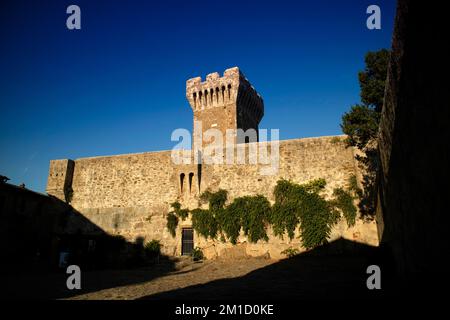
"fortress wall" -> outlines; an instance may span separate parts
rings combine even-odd
[[[159,239],[165,244],[166,248],[175,248],[176,244],[165,227],[166,221],[164,214],[169,211],[169,203],[175,201],[179,193],[176,171],[171,161],[170,151],[102,157],[84,158],[75,160],[75,166],[73,178],[73,199],[71,204],[87,218],[105,231],[112,234],[119,234],[125,236],[127,240],[134,241],[138,237],[144,237],[147,241],[153,239]],[[165,252],[169,254],[175,254],[172,252]]]
[[[169,151],[103,157],[85,158],[75,160],[72,183],[73,193],[72,205],[87,218],[108,233],[124,235],[128,240],[134,240],[138,237],[144,237],[146,242],[154,238],[162,241],[164,253],[172,255],[181,253],[181,228],[190,226],[190,220],[180,221],[175,239],[170,235],[166,227],[166,213],[170,211],[169,204],[179,199],[183,206],[192,209],[197,207],[199,194],[209,188],[214,191],[220,188],[229,191],[229,202],[238,196],[263,194],[273,203],[273,189],[280,178],[289,179],[297,183],[304,183],[316,178],[323,178],[327,180],[326,194],[330,195],[335,187],[344,187],[350,176],[357,173],[357,169],[352,148],[346,148],[341,137],[321,137],[280,141],[280,166],[277,175],[261,175],[259,169],[268,165],[213,165],[203,164],[200,171],[198,165],[173,165]],[[268,252],[274,258],[284,257],[279,253],[289,247],[298,247],[302,243],[296,238],[290,241],[286,236],[284,240],[272,236],[269,229],[270,243],[247,244],[247,239],[242,235],[237,246],[216,241],[206,240],[197,235],[194,236],[195,245],[203,248],[207,257],[245,254],[250,255],[261,255]],[[365,223],[359,220],[354,228],[347,228],[344,222],[338,225],[333,232],[332,238],[344,237],[353,240],[374,245],[379,244],[375,222]],[[185,173],[183,192],[181,192],[180,176]],[[193,174],[191,188],[189,188],[189,173]],[[200,190],[198,181],[200,175]]]
[[[76,159],[72,186],[74,193],[72,203],[77,209],[90,208],[131,207],[150,206],[159,204],[165,201],[174,201],[178,194],[175,173],[171,160],[170,151],[162,151],[136,154],[89,158]]]
[[[272,204],[274,200],[273,191],[278,180],[282,178],[290,180],[296,183],[306,183],[314,179],[322,178],[326,180],[327,184],[324,192],[327,197],[331,196],[334,188],[347,186],[349,177],[353,175],[360,177],[360,173],[355,160],[353,148],[346,148],[343,142],[344,137],[323,137],[299,139],[280,141],[280,167],[277,175],[261,175],[259,170],[266,165],[241,165],[205,166],[202,172],[202,182],[213,190],[224,189],[228,191],[228,199],[230,203],[235,197],[260,194],[266,196]],[[221,256],[238,257],[245,255],[260,256],[268,253],[270,257],[278,259],[286,257],[280,253],[289,247],[298,248],[303,251],[298,231],[292,241],[286,235],[283,240],[275,236],[270,227],[268,230],[269,242],[260,241],[256,244],[251,244],[242,233],[236,246],[218,241],[205,240],[197,237],[199,246],[204,248],[204,253],[209,257]],[[342,237],[357,242],[377,246],[378,242],[377,227],[375,221],[368,222],[358,219],[355,226],[349,228],[345,220],[341,220],[333,229],[330,240],[334,240]]]
[[[448,106],[448,83],[435,76],[438,70],[448,70],[449,63],[445,43],[438,40],[447,20],[443,18],[445,13],[430,6],[424,6],[414,1],[400,0],[398,3],[382,113],[379,130],[380,171],[378,182],[378,198],[377,209],[378,217],[385,226],[381,228],[382,244],[396,269],[396,277],[404,281],[405,288],[411,295],[438,292],[438,287],[443,287],[447,285],[446,268],[442,264],[448,250],[448,224],[444,222],[448,216],[448,185],[450,156],[448,145],[450,110]]]
[[[239,165],[205,166],[202,173],[202,182],[213,190],[221,188],[229,191],[229,199],[250,194],[260,194],[266,196],[269,200],[274,201],[273,192],[277,182],[281,178],[291,180],[296,183],[306,183],[313,179],[324,178],[327,182],[326,193],[330,195],[334,188],[345,186],[350,176],[357,173],[352,148],[346,148],[342,141],[343,137],[320,137],[318,138],[309,138],[280,141],[280,162],[277,174],[273,175],[261,175],[261,170],[269,165],[262,164],[256,165]]]

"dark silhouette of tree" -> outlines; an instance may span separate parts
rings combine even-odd
[[[368,52],[365,57],[365,69],[358,74],[360,89],[361,103],[352,106],[351,109],[342,116],[341,128],[348,137],[346,141],[347,145],[355,147],[361,151],[361,154],[356,156],[363,173],[362,189],[358,191],[361,200],[359,205],[362,216],[367,217],[373,217],[376,197],[375,186],[376,175],[379,164],[379,160],[377,146],[377,136],[380,118],[383,105],[385,86],[390,50],[383,49],[373,52]]]

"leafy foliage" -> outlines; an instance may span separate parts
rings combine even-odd
[[[219,210],[215,213],[221,230],[232,244],[236,244],[241,228],[241,217],[243,214],[242,210],[243,204],[241,198],[237,198],[225,209]],[[225,240],[225,238],[222,234],[223,240]]]
[[[166,226],[173,238],[176,234],[176,229],[178,225],[179,220],[177,216],[174,213],[170,212],[167,216],[167,222]]]
[[[199,261],[204,259],[204,255],[202,250],[199,247],[195,247],[191,253],[192,259],[195,261]]]
[[[296,194],[295,188],[293,188],[293,184],[286,180],[278,181],[274,191],[275,203],[272,209],[270,217],[270,222],[273,228],[274,234],[282,238],[284,233],[287,232],[290,239],[293,239],[295,230],[299,222]]]
[[[270,221],[273,227],[275,235],[282,236],[286,231],[291,240],[294,236],[294,231],[300,223],[300,230],[303,246],[307,248],[311,248],[325,243],[331,231],[332,226],[336,223],[339,217],[329,204],[319,193],[325,187],[326,183],[324,179],[318,179],[302,185],[296,184],[286,180],[282,180],[278,181],[274,191],[275,200]]]
[[[364,71],[360,71],[358,75],[361,90],[360,94],[361,100],[364,104],[373,108],[376,112],[381,112],[384,96],[386,78],[390,52],[386,49],[382,49],[375,52],[368,52],[365,57],[365,62],[366,66]]]
[[[379,158],[376,143],[380,117],[383,105],[385,84],[389,59],[389,51],[384,49],[374,52],[368,52],[365,57],[366,68],[358,74],[360,86],[360,94],[362,104],[358,104],[351,107],[350,111],[345,113],[342,118],[341,128],[348,137],[346,140],[347,145],[356,147],[364,154],[355,156],[361,167],[365,172],[363,179],[363,188],[359,194],[361,200],[359,205],[361,213],[365,216],[370,217],[374,216],[375,192],[376,174],[379,164]]]
[[[342,188],[336,188],[333,193],[335,199],[333,203],[337,209],[339,209],[343,214],[348,226],[351,227],[355,225],[356,220],[357,210],[353,202],[354,198],[350,193]]]
[[[263,240],[268,241],[268,237],[266,231],[266,226],[268,222],[270,215],[271,210],[270,203],[265,197],[261,195],[255,196],[247,196],[238,198],[240,203],[241,222],[241,226],[245,235],[248,236],[250,242],[255,243],[259,240]]]
[[[202,193],[200,197],[201,201],[210,203],[209,204],[209,209],[211,210],[215,210],[224,208],[227,199],[228,193],[226,190],[220,189],[216,192],[212,192],[208,190]]]
[[[271,224],[276,236],[283,237],[286,231],[290,239],[294,239],[296,227],[299,227],[301,237],[303,242],[303,246],[309,249],[325,243],[330,234],[332,226],[337,222],[342,212],[349,225],[355,224],[357,210],[353,203],[354,197],[347,191],[341,188],[335,190],[334,199],[328,201],[320,194],[324,189],[327,182],[323,179],[317,179],[301,185],[285,180],[279,180],[274,190],[275,204],[271,207],[270,202],[262,195],[238,197],[226,207],[227,191],[221,190],[215,192],[207,191],[201,195],[202,201],[209,201],[209,209],[198,208],[191,211],[192,227],[198,234],[206,238],[216,239],[220,235],[220,240],[225,241],[225,236],[231,243],[236,244],[241,231],[247,236],[250,242],[255,243],[260,240],[268,241],[267,228]],[[173,213],[169,213],[168,217],[174,220],[179,218]],[[351,187],[357,188],[356,180],[349,182]],[[175,211],[182,208],[174,205]]]
[[[356,146],[357,148],[362,150],[376,137],[378,129],[380,117],[380,114],[373,109],[366,105],[354,105],[349,112],[345,113],[342,118],[342,126],[343,131],[348,137],[346,140],[347,144],[351,146]]]
[[[283,254],[287,256],[289,258],[293,257],[299,254],[299,250],[296,248],[295,248],[290,247],[286,249],[281,252],[281,254]]]
[[[321,191],[325,188],[326,184],[326,183],[325,179],[321,178],[310,181],[311,182],[305,183],[307,184],[300,185],[305,188],[306,191],[311,192],[317,193]]]
[[[351,175],[348,180],[349,187],[348,185],[349,192],[350,191],[351,191],[357,194],[361,192],[361,190],[358,185],[357,180],[357,179],[356,175]]]
[[[316,192],[307,190],[302,185],[297,186],[297,194],[299,198],[297,202],[298,208],[298,214],[300,222],[300,230],[303,246],[308,249],[321,245],[327,242],[327,239],[330,234],[332,226],[336,223],[339,217],[335,211],[331,209],[328,202],[320,195]]]
[[[177,201],[174,202],[170,204],[173,209],[173,211],[169,212],[167,216],[167,223],[166,225],[172,237],[175,237],[176,233],[176,229],[178,225],[180,217],[183,221],[188,217],[189,213],[189,209],[181,209],[181,204]]]
[[[197,209],[193,211],[193,228],[200,234],[207,235],[213,239],[218,232],[224,233],[231,243],[235,244],[241,230],[249,237],[249,241],[255,243],[261,239],[268,240],[266,229],[267,220],[271,208],[268,200],[262,196],[249,196],[236,198],[231,204],[225,207],[225,203],[227,199],[227,193],[224,189],[214,193],[210,192],[202,195],[202,199],[209,199],[209,210],[201,210]],[[194,224],[194,215],[197,222]],[[205,213],[209,211],[209,215]]]
[[[217,235],[218,231],[218,224],[213,211],[198,208],[193,210],[192,211],[192,226],[195,231],[199,234],[206,238],[210,237],[211,239],[215,239]]]
[[[216,238],[220,230],[220,220],[223,219],[223,214],[225,203],[227,199],[227,190],[220,189],[216,192],[212,192],[208,190],[201,194],[200,199],[203,202],[209,202],[209,210],[199,209],[194,209],[192,212],[192,225],[193,229],[206,238],[210,237],[212,239]]]
[[[171,205],[174,210],[173,212],[176,216],[180,218],[184,221],[188,216],[189,214],[189,210],[187,209],[181,209],[181,205],[177,200],[175,203],[174,201]]]
[[[159,255],[161,250],[161,244],[159,240],[151,240],[145,244],[144,249],[147,256],[151,257],[155,257]]]

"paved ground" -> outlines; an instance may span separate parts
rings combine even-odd
[[[243,276],[254,270],[261,268],[276,262],[272,260],[253,258],[235,262],[221,260],[194,262],[190,258],[166,259],[157,264],[145,267],[130,269],[82,271],[81,284],[82,290],[67,290],[66,283],[68,275],[63,272],[55,273],[42,273],[34,272],[31,268],[29,273],[22,273],[18,274],[4,273],[0,275],[2,287],[7,289],[4,292],[5,298],[12,299],[135,299],[150,295],[187,287],[193,285],[203,284],[218,279],[229,279]]]
[[[389,298],[390,294],[386,273],[383,273],[383,291],[368,290],[366,284],[367,276],[367,267],[372,264],[379,264],[375,249],[368,249],[359,253],[331,254],[317,250],[288,259],[277,261],[261,258],[250,258],[235,260],[207,260],[197,264],[188,258],[175,260],[165,259],[158,264],[142,268],[122,270],[110,270],[82,271],[82,290],[68,290],[66,286],[67,275],[62,272],[58,274],[2,274],[2,285],[7,298],[20,299],[178,299],[186,300],[207,299],[235,299],[239,298],[264,300],[283,299],[358,299]],[[382,264],[382,270],[386,270]]]
[[[243,276],[250,272],[267,266],[277,261],[271,260],[253,258],[242,260],[236,264],[236,262],[220,260],[208,261],[197,263],[186,259],[179,262],[175,265],[176,270],[154,279],[140,283],[122,286],[74,296],[68,299],[133,299],[142,298],[151,295],[183,288],[195,285],[199,285],[220,279],[230,279]],[[142,269],[140,269],[135,272],[142,272]]]
[[[138,281],[133,283],[90,292],[69,297],[69,299],[179,299],[181,300],[244,299],[270,300],[289,299],[361,299],[386,298],[387,291],[375,292],[367,289],[366,282],[368,276],[366,270],[370,262],[365,258],[357,256],[326,256],[322,257],[308,256],[299,256],[287,260],[277,261],[260,258],[252,258],[236,260],[218,260],[196,263],[185,261],[177,263],[174,270],[150,279],[145,279],[145,269],[134,270],[134,275]],[[387,289],[385,280],[383,288]],[[140,274],[142,279],[138,280]]]

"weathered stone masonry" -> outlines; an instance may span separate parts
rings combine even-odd
[[[190,220],[181,221],[174,239],[166,229],[166,215],[170,210],[170,203],[178,200],[185,207],[192,209],[198,207],[200,194],[208,188],[214,191],[220,188],[229,191],[229,201],[238,196],[261,194],[273,202],[273,191],[277,181],[282,178],[301,183],[323,177],[327,182],[326,192],[329,196],[335,187],[345,186],[351,174],[359,175],[353,149],[345,147],[342,136],[299,139],[280,141],[280,160],[278,173],[274,175],[260,175],[260,165],[242,164],[227,165],[189,164],[177,165],[172,162],[171,151],[165,151],[134,154],[51,161],[47,192],[61,198],[69,187],[73,189],[72,206],[99,227],[111,234],[120,234],[131,240],[143,236],[147,241],[153,239],[161,240],[164,252],[171,255],[181,255],[181,228],[190,226]],[[262,99],[237,68],[227,69],[222,79],[216,73],[209,75],[206,81],[196,78],[187,81],[187,96],[193,110],[195,118],[204,122],[203,130],[215,126],[222,131],[231,128],[257,128],[264,111]],[[236,246],[218,241],[206,240],[194,234],[194,246],[201,246],[208,258],[223,255],[260,255],[269,253],[271,257],[282,258],[280,252],[287,248],[302,245],[297,237],[291,241],[286,236],[284,240],[271,236],[269,229],[270,241],[250,245],[244,236],[240,237]],[[348,229],[344,222],[337,225],[331,238],[345,237],[349,239],[374,245],[378,244],[376,224],[358,220],[354,227]],[[247,150],[254,143],[250,143],[245,145]],[[228,84],[231,89],[228,97]]]

